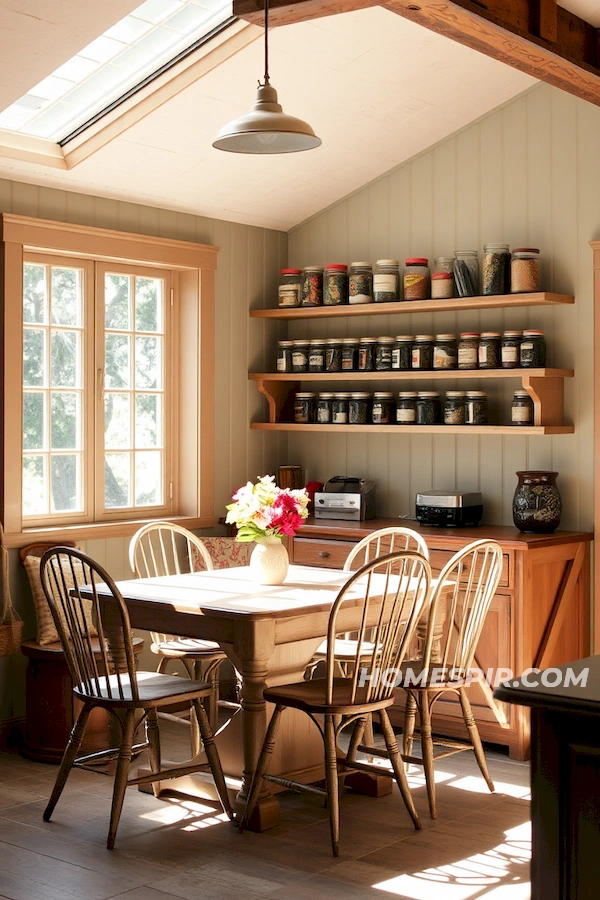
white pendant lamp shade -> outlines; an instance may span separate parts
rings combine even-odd
[[[268,82],[258,86],[256,102],[251,112],[225,125],[212,145],[218,149],[237,153],[262,154],[288,153],[312,149],[321,145],[321,140],[307,123],[298,118],[285,114],[277,98],[277,92]]]
[[[273,154],[297,152],[312,149],[320,145],[321,141],[307,123],[295,117],[286,115],[278,101],[276,90],[272,87],[269,81],[268,52],[268,0],[264,1],[265,18],[265,61],[264,82],[259,84],[255,103],[251,112],[229,123],[222,128],[213,145],[216,149],[237,153],[254,154]]]

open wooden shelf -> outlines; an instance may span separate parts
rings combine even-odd
[[[432,425],[428,426],[414,425],[375,425],[301,424],[281,422],[273,423],[255,422],[250,425],[251,429],[259,430],[284,432],[338,433],[342,432],[351,433],[361,433],[422,434],[445,434],[454,433],[458,434],[527,435],[541,435],[570,434],[574,432],[574,427],[566,425],[558,426],[517,426],[503,425],[469,426]]]
[[[328,383],[336,381],[349,383],[387,381],[411,381],[469,379],[530,378],[558,378],[573,377],[574,369],[542,368],[514,368],[512,369],[483,369],[407,370],[370,371],[372,372],[347,371],[331,373],[296,372],[288,373],[249,373],[249,379],[258,381],[279,382],[317,382]]]
[[[525,293],[459,298],[440,300],[405,301],[386,303],[347,304],[335,306],[254,309],[250,310],[250,317],[257,318],[294,320],[298,319],[366,316],[403,314],[497,308],[567,304],[574,304],[574,296],[548,292]]]

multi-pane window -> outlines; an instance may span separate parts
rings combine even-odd
[[[23,518],[33,523],[55,519],[65,522],[93,520],[167,511],[170,498],[167,437],[168,345],[168,272],[78,261],[66,262],[30,255],[23,265]]]

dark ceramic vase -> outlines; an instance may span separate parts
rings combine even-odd
[[[557,472],[545,471],[523,471],[516,473],[519,480],[513,499],[513,520],[516,527],[522,532],[537,533],[551,533],[559,526],[562,506],[560,494],[556,485]]]

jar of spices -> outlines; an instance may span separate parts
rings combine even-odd
[[[411,368],[421,370],[429,370],[433,369],[433,335],[416,335],[413,341],[412,345]]]
[[[343,264],[330,264],[325,266],[323,278],[323,305],[340,305],[348,303],[348,267]]]
[[[501,343],[501,368],[517,368],[520,363],[520,346],[522,339],[522,331],[504,331]]]
[[[500,368],[501,364],[500,349],[500,334],[495,332],[482,332],[480,338],[478,352],[478,365],[480,369],[491,369]]]
[[[440,271],[434,271],[431,276],[431,299],[451,299],[454,294],[454,279],[451,273]]]
[[[396,420],[397,424],[406,425],[414,425],[416,422],[416,408],[417,392],[409,391],[399,392],[396,404]]]
[[[522,292],[536,292],[540,291],[540,251],[536,248],[519,248],[513,250],[511,264],[511,292],[515,293]]]
[[[445,425],[465,425],[465,392],[461,391],[447,391],[445,399],[443,420]]]
[[[325,342],[321,339],[316,339],[309,342],[308,371],[313,372],[323,372],[325,367]]]
[[[433,369],[455,369],[457,366],[457,344],[456,335],[452,334],[438,334],[435,338],[433,352]]]
[[[523,330],[523,338],[520,347],[520,366],[527,368],[543,368],[546,364],[546,343],[543,331],[531,329]]]
[[[276,368],[277,372],[292,372],[292,352],[294,344],[294,341],[290,340],[282,340],[278,342],[278,348]]]
[[[487,394],[482,391],[467,391],[465,401],[465,425],[488,425],[488,405]]]
[[[325,372],[337,372],[341,371],[342,365],[342,339],[328,339],[325,343]]]
[[[278,293],[278,303],[279,307],[300,307],[302,291],[302,269],[281,269],[280,274]]]
[[[482,270],[482,295],[498,295],[508,293],[510,281],[510,269],[511,259],[509,245],[497,243],[485,243],[484,248]]]
[[[377,339],[375,354],[375,371],[386,371],[392,369],[392,354],[395,341],[394,337],[390,336],[382,336]]]
[[[458,369],[476,369],[478,366],[478,355],[480,334],[476,333],[466,332],[460,334],[460,340],[458,346]]]
[[[454,256],[440,256],[435,258],[434,263],[434,272],[444,272],[449,273],[453,276],[453,272]]]
[[[366,337],[360,339],[358,347],[358,371],[373,371],[375,368],[375,352],[378,339]]]
[[[332,422],[335,424],[348,424],[348,406],[350,394],[346,392],[342,392],[333,394],[332,407]]]
[[[358,358],[359,338],[347,338],[342,340],[342,358],[341,365],[342,371],[350,371],[357,370],[358,366]]]
[[[303,273],[301,303],[302,307],[313,307],[323,305],[323,267],[304,267]]]
[[[367,424],[368,420],[368,410],[371,397],[370,393],[366,392],[355,392],[350,394],[348,406],[348,418],[349,424]]]
[[[429,425],[440,424],[441,417],[439,393],[435,392],[418,392],[416,402],[416,425]]]
[[[373,394],[372,415],[372,424],[390,424],[395,420],[394,400],[394,396],[392,392],[376,392]]]
[[[301,339],[293,341],[292,356],[292,372],[305,372],[308,368],[309,342],[306,340]]]
[[[368,303],[373,301],[373,272],[372,265],[367,262],[355,262],[351,264],[349,279],[349,304]]]
[[[428,258],[406,258],[403,278],[404,300],[421,300],[430,298],[430,283],[428,262]]]
[[[314,420],[314,414],[315,394],[312,392],[298,392],[295,397],[294,406],[295,423],[300,424],[311,424]]]
[[[454,271],[454,276],[458,297],[478,296],[479,292],[479,267],[477,251],[455,250]]]
[[[517,426],[530,426],[534,424],[534,407],[532,399],[526,390],[522,389],[517,389],[514,393],[511,410],[511,424]]]
[[[330,392],[322,392],[318,394],[316,410],[316,422],[319,424],[328,424],[332,422],[332,403],[334,394]]]
[[[400,300],[399,261],[391,259],[383,259],[376,262],[373,272],[373,294],[375,302],[392,302]]]
[[[409,370],[412,366],[412,351],[413,335],[396,335],[394,346],[392,350],[392,370]]]

